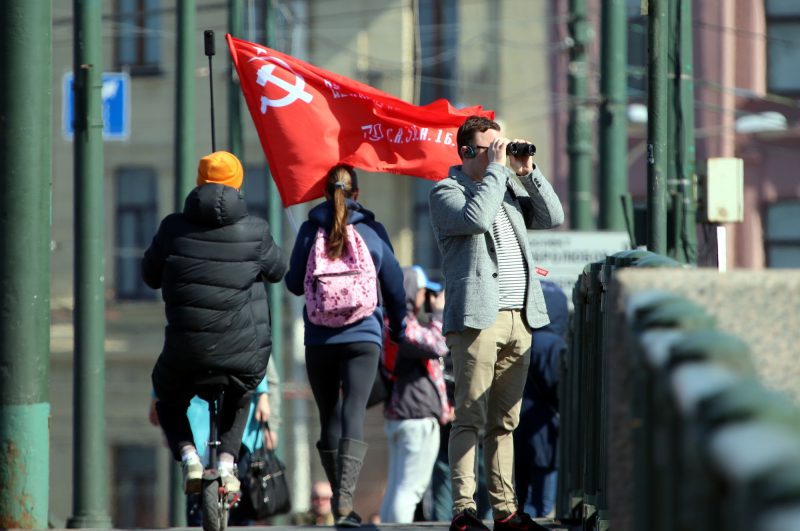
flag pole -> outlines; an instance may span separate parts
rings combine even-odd
[[[292,212],[289,208],[284,208],[287,218],[295,234],[296,235],[297,235],[299,231],[299,227],[295,218]]]

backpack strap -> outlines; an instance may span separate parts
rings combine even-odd
[[[380,278],[379,274],[378,269],[375,265],[373,259],[373,266],[375,266],[376,278],[377,300],[377,306],[383,307],[383,298],[381,288]],[[369,252],[369,248],[366,241],[363,236],[359,232],[359,238],[360,236],[363,241]],[[356,224],[350,224],[354,232],[358,232]],[[372,256],[370,252],[369,257],[372,261]]]

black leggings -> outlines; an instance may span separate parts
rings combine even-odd
[[[195,380],[206,375],[181,372],[159,360],[152,373],[152,383],[157,398],[156,409],[160,423],[175,460],[181,461],[181,448],[187,445],[195,445],[192,430],[186,413],[191,400],[196,393]],[[226,389],[218,421],[220,446],[219,453],[228,453],[234,456],[238,455],[249,412],[249,405],[252,399],[252,391],[244,388],[230,386]]]
[[[310,385],[318,408],[321,427],[320,448],[328,450],[338,448],[340,438],[347,438],[362,441],[367,402],[375,379],[380,353],[380,345],[370,342],[359,342],[330,345],[306,345],[306,367]]]

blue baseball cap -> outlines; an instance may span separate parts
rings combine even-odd
[[[435,292],[439,292],[442,291],[442,287],[441,283],[437,283],[430,280],[427,276],[423,268],[418,265],[412,266],[416,273],[417,277],[417,284],[418,288],[425,288]]]

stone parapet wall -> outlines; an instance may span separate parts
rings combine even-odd
[[[721,274],[713,270],[659,269],[631,268],[617,271],[607,293],[607,323],[605,351],[608,364],[609,441],[608,476],[609,508],[615,531],[634,530],[634,454],[632,431],[637,421],[632,413],[634,375],[632,349],[634,338],[626,316],[626,309],[632,295],[655,290],[681,295],[701,306],[715,319],[717,329],[739,337],[749,346],[759,380],[767,387],[789,395],[795,403],[800,404],[800,277],[800,271],[737,271]]]

